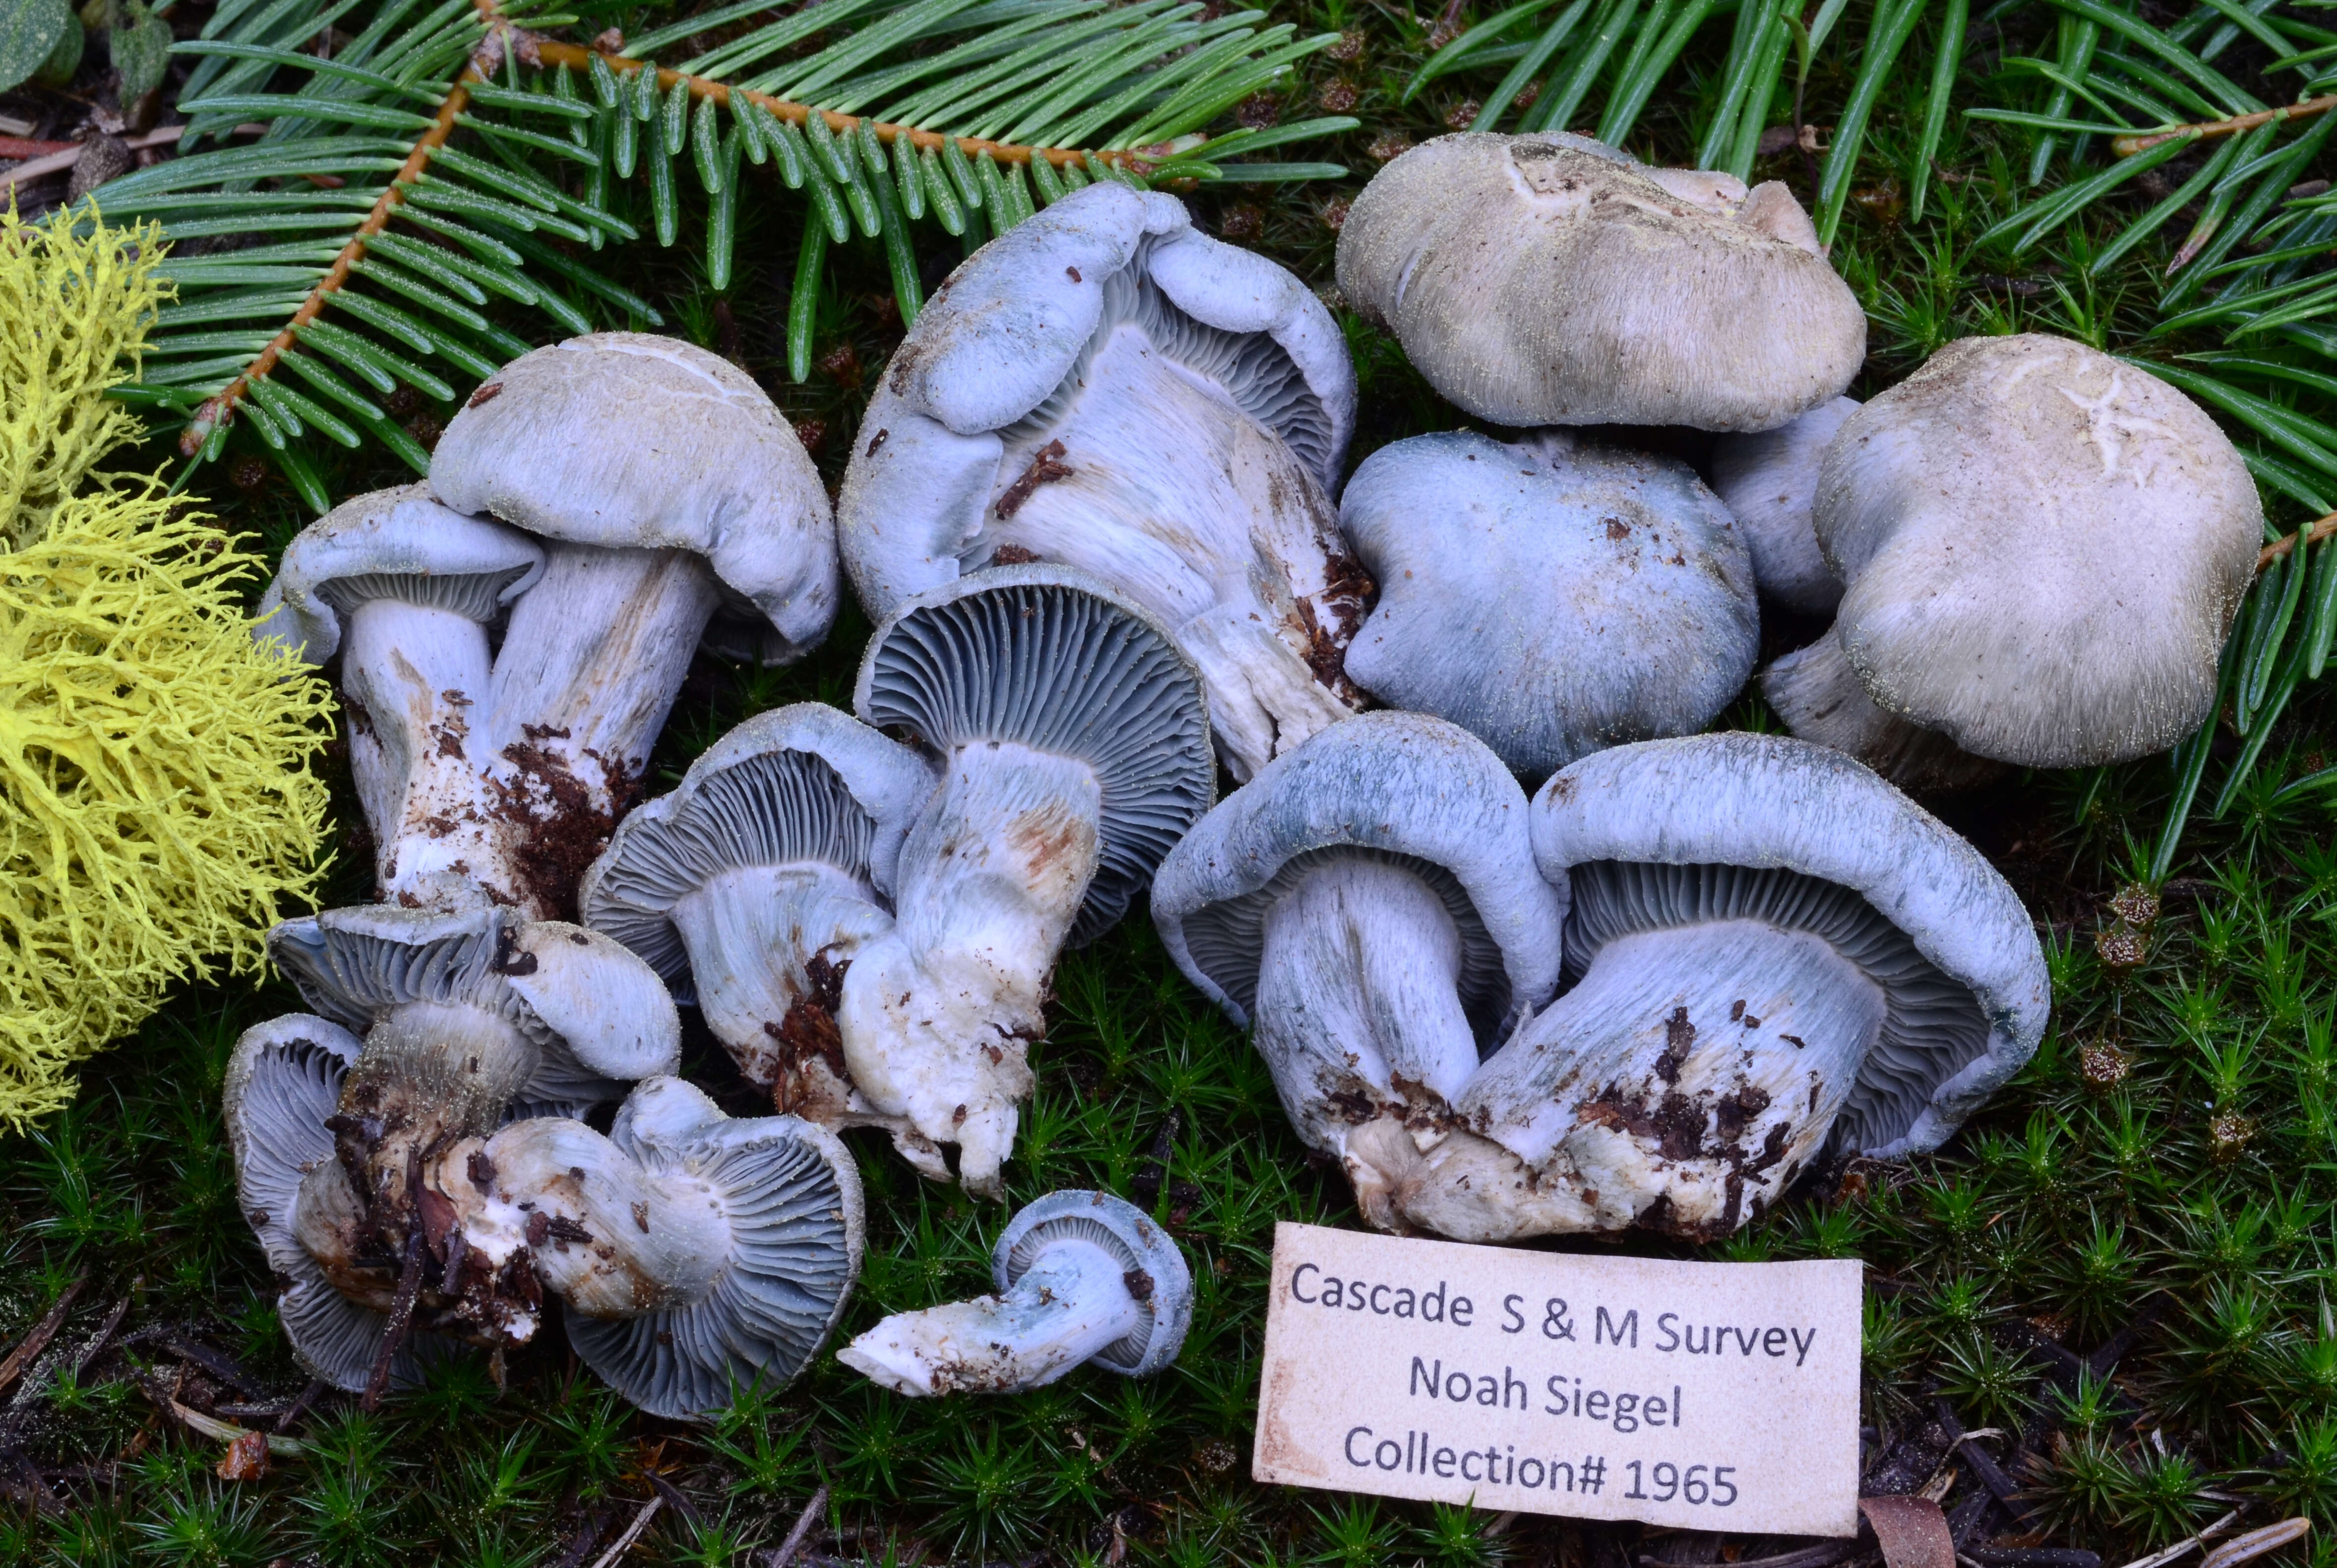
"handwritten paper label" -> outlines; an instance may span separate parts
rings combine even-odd
[[[1259,1481],[1523,1511],[1746,1534],[1856,1534],[1862,1264],[1858,1262],[1700,1263],[1507,1250],[1280,1223],[1276,1234],[1253,1473]]]

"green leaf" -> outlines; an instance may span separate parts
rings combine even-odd
[[[14,88],[31,77],[59,46],[69,28],[77,31],[79,25],[66,0],[0,0],[0,92]]]
[[[124,9],[124,24],[115,26],[110,37],[110,56],[118,73],[117,94],[122,104],[129,106],[160,85],[167,69],[172,36],[169,24],[149,12],[141,0],[129,0]]]

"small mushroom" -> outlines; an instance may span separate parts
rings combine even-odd
[[[2025,335],[1959,340],[1847,419],[1824,453],[1814,512],[1816,540],[1848,586],[1826,638],[1776,662],[1763,678],[1765,695],[1795,734],[1858,755],[1902,782],[1956,782],[1980,758],[2031,767],[2092,766],[2157,752],[2197,729],[2214,707],[2220,648],[2253,573],[2264,523],[2254,483],[2236,450],[2205,412],[2148,372],[2065,338]]]
[[[1728,512],[1685,463],[1545,430],[1510,445],[1468,431],[1421,436],[1380,448],[1355,471],[1342,499],[1342,526],[1382,591],[1347,652],[1348,675],[1386,704],[1452,720],[1486,742],[1512,770],[1535,782],[1599,746],[1700,730],[1743,688],[1758,652],[1758,614],[1746,545]]]
[[[563,1301],[570,1340],[581,1359],[629,1400],[652,1415],[684,1420],[713,1414],[762,1378],[791,1381],[834,1328],[859,1271],[865,1227],[858,1169],[833,1133],[791,1115],[733,1120],[686,1081],[657,1076],[634,1087],[605,1137],[578,1120],[555,1116],[515,1122],[489,1137],[461,1140],[439,1157],[430,1180],[451,1201],[460,1273],[505,1272],[522,1264]]]
[[[773,1095],[777,1109],[832,1125],[882,1122],[848,1082],[836,1018],[844,977],[863,945],[893,928],[890,901],[903,842],[935,783],[925,759],[836,709],[807,702],[761,714],[739,726],[696,759],[676,790],[633,811],[583,879],[579,898],[585,923],[619,940],[659,971],[681,1003],[695,1002],[747,1079]]]
[[[1366,318],[1389,326],[1432,386],[1472,414],[1510,426],[1607,424],[1687,425],[1715,431],[1770,430],[1843,393],[1864,355],[1865,316],[1855,296],[1827,263],[1809,219],[1780,182],[1752,189],[1726,173],[1648,168],[1588,139],[1560,134],[1459,134],[1423,142],[1385,165],[1355,200],[1337,239],[1338,286]]]
[[[838,1019],[848,1076],[880,1115],[904,1118],[915,1138],[896,1135],[896,1146],[929,1177],[949,1177],[933,1144],[959,1146],[958,1179],[977,1197],[1002,1198],[1000,1167],[1012,1149],[1021,1103],[1032,1091],[1027,1044],[1043,1034],[1046,983],[1063,944],[1089,941],[1116,923],[1170,846],[1208,807],[1215,789],[1208,714],[1199,677],[1162,627],[1082,572],[1027,564],[979,570],[905,601],[874,634],[858,674],[855,707],[866,724],[897,732],[936,761],[942,781],[902,846],[895,882],[896,924],[862,947],[844,979]]]
[[[1344,550],[1329,501],[1353,424],[1355,384],[1344,339],[1325,307],[1295,277],[1265,258],[1198,233],[1178,200],[1105,182],[1079,191],[983,247],[937,292],[891,362],[865,417],[838,503],[845,562],[865,605],[876,616],[977,566],[1044,560],[1085,570],[1160,619],[1205,677],[1219,744],[1236,778],[1351,711],[1358,700],[1339,662],[1370,587]]]
[[[1935,1148],[2033,1053],[2049,1017],[2049,984],[2035,928],[2010,888],[1977,852],[1866,768],[1836,752],[1782,736],[1729,733],[1638,744],[1591,755],[1551,778],[1532,803],[1533,851],[1545,876],[1570,890],[1564,940],[1567,989],[1488,1059],[1456,1102],[1452,1128],[1392,1174],[1404,1222],[1465,1241],[1499,1241],[1554,1230],[1648,1229],[1708,1240],[1755,1218],[1823,1151],[1894,1158]],[[1521,1203],[1521,1184],[1550,1201]]]
[[[1460,727],[1428,716],[1381,711],[1336,726],[1267,767],[1205,817],[1161,864],[1151,895],[1154,918],[1169,954],[1194,984],[1252,1033],[1291,1122],[1309,1146],[1342,1160],[1367,1220],[1386,1229],[1403,1223],[1401,1174],[1442,1136],[1479,1066],[1480,1056],[1557,989],[1564,895],[1537,872],[1528,839],[1526,797],[1495,754]],[[1544,1198],[1521,1180],[1502,1198],[1533,1211]]]
[[[600,333],[534,351],[502,368],[451,422],[434,455],[430,489],[445,508],[428,508],[412,489],[357,498],[303,533],[264,602],[259,635],[301,640],[314,663],[331,653],[340,614],[365,618],[376,596],[405,607],[420,592],[437,615],[376,613],[376,631],[347,642],[343,686],[359,699],[352,727],[390,726],[366,803],[377,843],[384,896],[447,907],[482,899],[545,918],[572,910],[575,881],[623,813],[701,635],[718,651],[791,659],[824,636],[836,605],[836,556],[826,495],[790,426],[748,376],[715,356],[670,338]],[[480,657],[484,613],[509,601],[508,623],[489,668]],[[460,580],[451,585],[354,582],[381,575]]]
[[[1068,1189],[1047,1194],[1020,1211],[999,1237],[992,1258],[996,1294],[887,1317],[837,1353],[837,1359],[886,1388],[916,1398],[965,1392],[1013,1393],[1050,1384],[1079,1366],[1092,1363],[1125,1377],[1147,1377],[1175,1362],[1188,1326],[1194,1293],[1189,1266],[1173,1240],[1137,1207],[1108,1193]]]
[[[1713,488],[1739,523],[1751,553],[1755,579],[1762,594],[1785,608],[1805,614],[1832,615],[1844,586],[1819,546],[1812,516],[1822,454],[1841,425],[1861,406],[1854,398],[1838,397],[1772,431],[1717,437],[1712,452]]]
[[[488,1135],[518,1113],[573,1110],[613,1096],[619,1082],[672,1070],[679,1058],[679,1018],[654,971],[611,939],[561,921],[521,922],[494,907],[447,912],[370,905],[283,922],[269,933],[270,955],[324,1019],[283,1018],[246,1032],[228,1082],[229,1119],[249,1219],[271,1252],[296,1246],[309,1265],[285,1272],[298,1299],[285,1320],[298,1350],[318,1374],[346,1389],[364,1387],[374,1352],[354,1356],[358,1322],[378,1329],[403,1293],[415,1329],[497,1344],[525,1342],[537,1321],[533,1283],[511,1272],[466,1276],[446,1260],[450,1209],[422,1172],[449,1143]],[[319,1298],[322,1284],[376,1318],[357,1320]],[[288,1169],[301,1172],[287,1201]]]
[[[491,701],[490,630],[543,573],[543,550],[530,536],[493,521],[468,517],[436,502],[424,483],[356,496],[294,538],[263,599],[256,638],[278,637],[313,666],[338,656],[352,777],[376,845],[377,880],[383,888],[447,907],[476,899],[467,860],[477,845],[452,826],[495,809],[470,757],[469,731]]]

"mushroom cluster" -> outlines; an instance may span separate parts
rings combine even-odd
[[[383,902],[280,924],[270,950],[315,1010],[249,1030],[230,1067],[227,1105],[243,1204],[279,1277],[295,1353],[324,1379],[377,1391],[441,1355],[529,1342],[555,1296],[578,1356],[646,1410],[697,1417],[749,1381],[800,1370],[840,1318],[863,1247],[862,1188],[840,1132],[875,1127],[919,1174],[1001,1202],[1058,958],[1119,923],[1141,893],[1178,969],[1251,1034],[1299,1136],[1345,1171],[1368,1223],[1481,1242],[1637,1227],[1709,1240],[1749,1222],[1822,1160],[1934,1149],[2037,1048],[2050,998],[2036,930],[2003,877],[1891,782],[1951,783],[1995,762],[2070,766],[2165,746],[2201,721],[2262,518],[2245,468],[2204,414],[2142,371],[2057,338],[1964,342],[1864,404],[1843,395],[1863,360],[1864,317],[1785,188],[1646,165],[1586,137],[1445,137],[1394,159],[1357,201],[1339,239],[1340,287],[1456,404],[1511,432],[1425,434],[1374,452],[1341,489],[1356,380],[1330,312],[1286,271],[1198,232],[1177,200],[1100,183],[986,244],[939,288],[884,373],[851,453],[836,515],[787,422],[741,372],[668,339],[600,334],[524,355],[481,386],[445,434],[429,482],[351,500],[289,548],[259,632],[337,669]],[[1031,1388],[1089,1362],[1139,1377],[1175,1359],[1193,1299],[1185,1259],[1148,1215],[1084,1190],[1028,1204],[997,1239],[993,1295],[887,1316],[839,1352],[843,1363],[909,1396]],[[637,803],[648,755],[696,652],[786,663],[826,635],[842,566],[875,624],[846,710],[805,701],[753,716],[699,754],[670,794]],[[1762,600],[1833,625],[1763,681],[1796,736],[1704,732],[1754,677]],[[677,1075],[680,1005],[691,1005],[772,1115],[734,1119]],[[1705,471],[1589,426],[1662,424],[1711,432]]]

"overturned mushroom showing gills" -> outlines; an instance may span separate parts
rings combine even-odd
[[[906,1121],[895,1145],[928,1176],[948,1179],[934,1144],[959,1146],[958,1179],[976,1196],[1003,1198],[1000,1173],[1032,1084],[1026,1047],[1043,1032],[1046,985],[1062,945],[1088,941],[1114,925],[1170,847],[1208,806],[1215,785],[1201,680],[1162,627],[1084,574],[1057,567],[1013,566],[976,572],[906,601],[874,635],[858,675],[855,706],[866,724],[898,733],[937,762],[942,779],[899,853],[894,929],[862,946],[843,981],[839,1021],[847,1075],[877,1114]]]
[[[579,898],[584,920],[650,961],[682,1002],[695,1002],[747,1079],[773,1095],[777,1108],[831,1125],[878,1120],[848,1082],[836,1017],[844,976],[863,945],[893,927],[890,899],[904,838],[934,786],[934,772],[921,756],[833,707],[801,703],[760,715],[736,727],[695,761],[676,790],[633,811],[585,877]]]
[[[335,1160],[335,1136],[328,1123],[337,1111],[342,1082],[362,1047],[356,1036],[327,1019],[306,1014],[282,1017],[244,1031],[230,1059],[223,1088],[223,1117],[236,1171],[239,1203],[279,1283],[278,1312],[298,1366],[334,1388],[350,1390],[365,1388],[386,1337],[387,1316],[342,1295],[294,1231],[300,1189],[308,1173]],[[391,1383],[403,1387],[419,1380],[423,1348],[453,1342],[421,1335],[398,1344],[388,1370]]]
[[[1464,1140],[1485,1164],[1511,1163],[1579,1196],[1579,1229],[1648,1228],[1700,1239],[1724,1234],[1761,1213],[1822,1150],[1892,1158],[1935,1148],[2033,1053],[2048,1019],[2049,985],[2035,928],[2010,888],[1977,852],[1867,769],[1836,752],[1784,737],[1730,732],[1620,747],[1584,758],[1549,781],[1532,804],[1533,849],[1545,875],[1571,888],[1565,939],[1567,989],[1484,1064],[1458,1103]],[[1414,1220],[1462,1240],[1499,1240],[1539,1229],[1494,1187],[1451,1179],[1472,1164],[1437,1149],[1405,1206]]]
[[[2145,370],[2067,339],[2026,334],[1952,342],[1912,377],[1865,404],[1841,427],[1823,455],[1814,514],[1817,541],[1848,586],[1824,638],[1776,662],[1763,678],[1765,695],[1796,735],[1849,752],[1904,784],[1953,784],[1970,775],[1974,757],[2033,767],[2092,766],[2148,755],[2195,731],[2214,708],[2220,647],[2254,570],[2264,516],[2252,476],[2228,439],[2195,404]]]
[[[580,1358],[624,1397],[651,1415],[684,1420],[716,1413],[759,1381],[782,1386],[800,1371],[839,1318],[861,1264],[865,1222],[857,1167],[832,1133],[792,1115],[732,1120],[686,1081],[660,1076],[636,1086],[605,1137],[581,1122],[557,1116],[516,1122],[490,1137],[457,1143],[438,1159],[433,1179],[450,1198],[465,1270],[524,1266],[564,1303],[569,1337]]]
[[[522,1344],[534,1333],[541,1295],[525,1271],[489,1266],[451,1231],[449,1197],[425,1171],[450,1143],[488,1135],[517,1114],[575,1109],[615,1096],[621,1081],[673,1070],[679,1053],[679,1019],[654,971],[611,940],[559,921],[523,922],[494,908],[447,913],[376,905],[283,922],[269,934],[270,957],[323,1018],[298,1016],[255,1027],[240,1039],[227,1081],[227,1115],[247,1216],[288,1285],[283,1319],[303,1364],[339,1388],[366,1389],[407,1333],[441,1334],[484,1344]]]
[[[1842,596],[1843,584],[1818,545],[1813,513],[1822,453],[1845,421],[1860,408],[1857,400],[1840,396],[1772,431],[1719,437],[1712,450],[1713,488],[1738,522],[1752,557],[1754,575],[1762,596],[1801,614],[1831,615]]]
[[[1380,448],[1357,469],[1342,498],[1342,528],[1382,589],[1347,654],[1349,676],[1390,706],[1445,717],[1483,739],[1512,770],[1535,782],[1599,746],[1701,730],[1743,687],[1757,656],[1759,628],[1751,563],[1734,519],[1686,464],[1547,430],[1507,444],[1468,432],[1421,436]]]
[[[1174,1242],[1138,1208],[1110,1193],[1071,1189],[1050,1193],[1020,1211],[1001,1235],[992,1256],[996,1294],[886,1318],[837,1353],[839,1360],[889,1389],[916,1398],[965,1392],[1012,1393],[1051,1383],[1080,1365],[1093,1363],[1125,1377],[1148,1377],[1175,1361],[1189,1323],[1193,1292],[1189,1266]]]
[[[1780,182],[1750,190],[1727,173],[1650,168],[1589,138],[1556,133],[1510,136],[1473,133],[1438,138],[1408,151],[1381,170],[1356,200],[1338,237],[1339,287],[1366,317],[1388,326],[1433,387],[1469,413],[1501,424],[1676,424],[1726,432],[1772,429],[1843,393],[1863,361],[1866,317],[1854,295],[1824,258],[1812,222]]]
[[[1342,1160],[1366,1220],[1383,1228],[1441,1228],[1410,1212],[1407,1193],[1425,1153],[1446,1142],[1483,1050],[1496,1045],[1520,1016],[1547,1001],[1558,985],[1564,892],[1537,873],[1528,839],[1526,796],[1492,751],[1457,726],[1426,716],[1375,711],[1333,728],[1274,764],[1211,812],[1161,864],[1151,909],[1166,946],[1186,976],[1252,1034],[1292,1122],[1308,1145]],[[1510,1207],[1540,1230],[1580,1229],[1579,1195],[1545,1186],[1513,1161],[1478,1160],[1468,1174],[1501,1186],[1481,1199]]]
[[[631,801],[649,753],[702,637],[716,651],[790,660],[823,638],[836,611],[837,567],[831,514],[819,479],[787,422],[744,373],[689,345],[643,335],[601,333],[531,352],[496,372],[450,424],[434,454],[430,487],[444,508],[428,508],[409,491],[357,498],[296,540],[259,632],[303,641],[316,662],[330,653],[337,615],[352,615],[343,678],[384,753],[416,751],[396,803],[386,784],[368,792],[385,896],[450,907],[484,899],[543,918],[572,912],[576,881]],[[475,623],[508,600],[508,622],[489,667]],[[378,513],[383,539],[370,552],[357,549]],[[385,583],[379,577],[445,579],[454,583]]]
[[[1087,570],[1159,618],[1205,677],[1219,744],[1237,778],[1349,712],[1357,699],[1339,660],[1370,588],[1343,550],[1329,501],[1353,424],[1354,383],[1344,340],[1326,310],[1296,278],[1266,259],[1195,232],[1179,200],[1106,182],[1079,191],[983,247],[936,293],[894,357],[865,414],[842,491],[838,519],[846,566],[871,614],[891,615],[903,600],[983,565],[1046,560]]]

